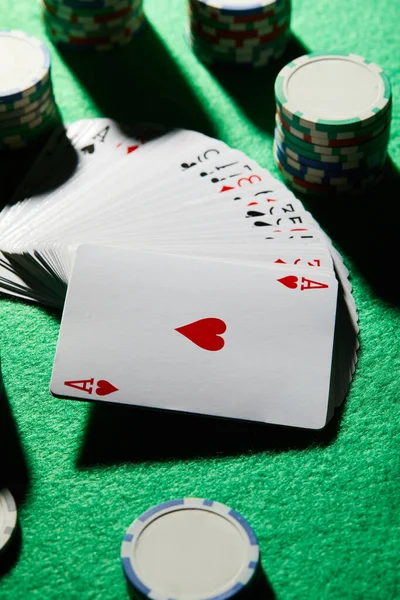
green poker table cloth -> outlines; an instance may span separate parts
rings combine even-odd
[[[136,408],[94,404],[53,398],[48,389],[60,321],[60,314],[1,296],[0,301],[0,347],[5,395],[1,401],[0,458],[2,485],[8,485],[17,500],[21,532],[11,556],[3,555],[0,561],[0,599],[122,599],[128,596],[119,556],[121,540],[132,519],[152,505],[183,496],[206,497],[228,504],[248,519],[258,535],[270,597],[282,600],[391,599],[400,598],[399,549],[400,420],[399,416],[398,207],[400,196],[399,25],[400,7],[397,0],[319,0],[293,0],[292,39],[285,58],[275,65],[254,72],[210,71],[193,56],[185,41],[186,7],[185,0],[145,0],[147,23],[142,35],[125,49],[91,55],[60,53],[51,44],[53,86],[64,122],[106,116],[131,125],[144,120],[198,130],[239,148],[279,177],[272,153],[274,118],[273,82],[278,71],[288,60],[305,53],[331,51],[359,54],[381,65],[392,81],[394,104],[388,164],[383,182],[375,190],[350,200],[313,197],[304,201],[342,253],[349,271],[359,313],[360,339],[359,363],[347,399],[332,421],[323,431],[311,432],[166,413],[150,413]],[[21,29],[46,41],[39,2],[31,0],[0,0],[1,28]],[[33,157],[18,154],[0,156],[3,204],[24,175]]]

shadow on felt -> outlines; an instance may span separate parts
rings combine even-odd
[[[68,50],[58,50],[62,59],[68,67],[78,78],[81,84],[92,98],[104,116],[131,126],[143,122],[158,123],[167,127],[179,127],[198,130],[208,135],[216,135],[212,124],[184,76],[170,55],[169,51],[148,20],[142,31],[129,45],[123,48],[99,53],[79,53]]]
[[[350,196],[340,194],[332,198],[302,195],[297,193],[306,207],[332,239],[339,250],[349,257],[364,278],[373,289],[374,293],[387,302],[395,306],[400,306],[400,290],[397,284],[395,275],[398,271],[399,222],[400,212],[398,205],[400,194],[400,173],[389,157],[384,168],[382,180],[375,186],[368,189],[362,194]]]
[[[8,488],[13,495],[18,509],[24,500],[29,486],[29,473],[18,433],[6,393],[6,391],[0,392],[0,489]],[[22,542],[21,530],[19,524],[15,532],[1,557],[0,566],[0,578],[13,568],[17,561],[20,553]]]
[[[338,435],[342,409],[337,409],[333,417],[323,430],[314,431],[213,417],[131,406],[103,403],[94,403],[90,412],[77,464],[78,468],[85,469],[95,465],[108,465],[129,462],[138,462],[188,459],[221,456],[232,456],[245,453],[280,452],[295,449],[301,450],[311,446],[326,446],[332,443]]]
[[[213,67],[208,66],[208,70],[213,76],[242,109],[248,119],[261,129],[273,137],[275,125],[275,117],[276,105],[274,91],[275,80],[278,73],[287,63],[300,56],[311,51],[292,33],[284,54],[279,59],[274,61],[269,65],[256,69],[237,68],[236,66],[226,67],[217,66]]]

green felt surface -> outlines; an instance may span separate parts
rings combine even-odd
[[[387,600],[400,598],[399,557],[399,408],[398,221],[400,146],[399,0],[293,0],[293,40],[283,63],[256,73],[211,73],[194,58],[185,43],[185,2],[181,0],[146,0],[147,31],[126,50],[93,56],[61,55],[52,47],[54,91],[65,122],[105,115],[131,124],[145,120],[196,129],[215,136],[244,151],[278,176],[271,153],[274,116],[273,83],[278,69],[289,59],[309,51],[355,52],[376,62],[386,70],[393,84],[394,110],[389,151],[391,159],[383,184],[371,193],[351,200],[313,198],[307,205],[343,253],[350,271],[360,318],[360,360],[345,406],[323,432],[311,433],[166,414],[150,414],[142,410],[87,404],[50,397],[48,387],[59,327],[59,316],[42,308],[0,298],[0,346],[6,394],[1,406],[0,451],[1,477],[17,497],[23,539],[9,560],[1,559],[0,599],[122,599],[128,596],[119,559],[120,541],[130,522],[147,507],[175,497],[189,496],[210,497],[234,507],[249,520],[259,537],[263,566],[273,594],[278,600]],[[45,40],[39,5],[35,0],[0,0],[1,28],[20,28]],[[3,201],[24,174],[30,158],[17,159],[0,156]]]

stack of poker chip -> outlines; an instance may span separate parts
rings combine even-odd
[[[241,65],[255,68],[265,66],[275,59],[279,58],[284,53],[290,32],[290,0],[189,0],[189,28],[188,35],[189,43],[198,58],[208,65]]]
[[[79,50],[106,50],[126,45],[140,29],[144,21],[143,0],[41,0],[43,11],[43,15],[48,35],[53,42],[61,47]]]
[[[0,149],[14,149],[27,146],[41,139],[50,132],[59,121],[59,115],[53,93],[50,74],[50,55],[48,50],[41,41],[21,31],[9,30],[1,30],[0,35]]]
[[[274,156],[283,177],[297,191],[320,194],[341,193],[358,193],[366,190],[381,179],[390,135],[391,107],[391,86],[388,78],[379,66],[357,55],[321,54],[310,54],[298,58],[284,67],[277,76],[275,84],[276,112],[276,126],[274,140]]]

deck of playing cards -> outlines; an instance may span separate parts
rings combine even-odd
[[[57,396],[112,402],[314,429],[323,427],[347,393],[357,359],[357,315],[346,268],[332,243],[298,199],[280,182],[243,153],[198,132],[183,130],[164,131],[158,126],[144,125],[130,131],[107,119],[80,121],[53,136],[13,201],[0,215],[0,290],[14,296],[64,309],[51,383],[51,392]]]

